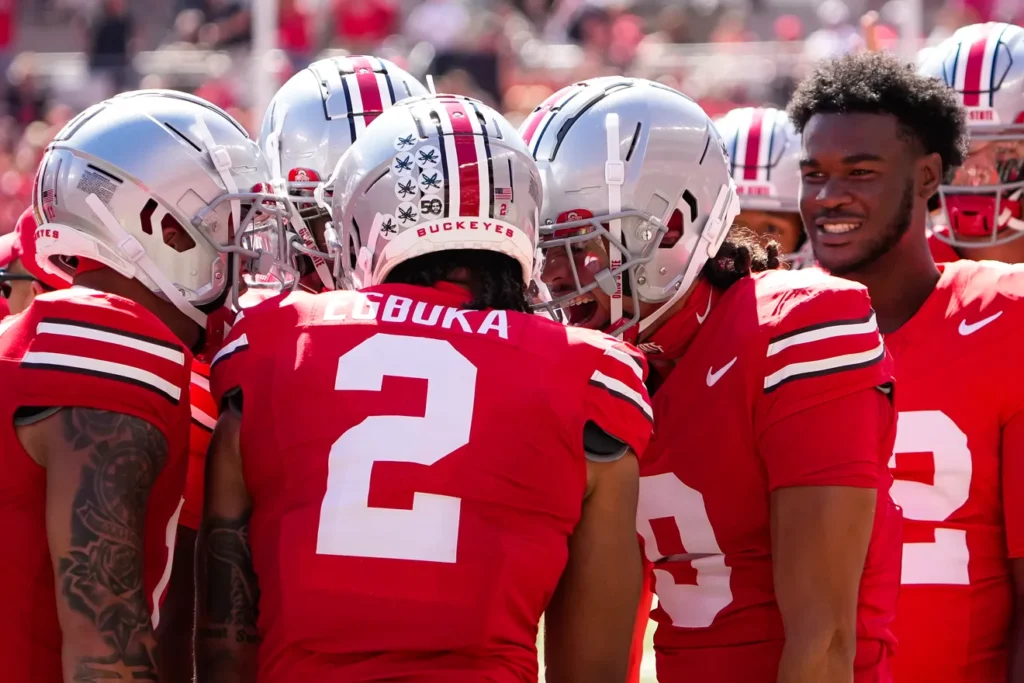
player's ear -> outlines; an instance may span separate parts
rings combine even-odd
[[[918,196],[926,200],[936,193],[943,179],[943,165],[941,157],[937,152],[921,156],[918,160],[916,166],[916,183]]]

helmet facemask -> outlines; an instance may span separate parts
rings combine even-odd
[[[936,238],[955,246],[968,247],[999,245],[1016,239],[1024,235],[1024,130],[1019,134],[991,135],[975,134],[969,155],[963,166],[958,169],[951,184],[940,186],[938,193],[938,210],[929,217],[929,226]]]

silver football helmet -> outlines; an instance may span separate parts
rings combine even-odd
[[[85,258],[102,264],[160,294],[203,328],[209,311],[223,303],[229,286],[237,302],[238,278],[243,269],[267,274],[285,256],[251,248],[252,236],[277,229],[280,203],[268,192],[270,176],[259,148],[240,124],[222,110],[199,98],[173,91],[148,90],[123,94],[91,107],[70,121],[49,144],[40,165],[33,191],[33,202],[39,227],[35,235],[39,263],[46,270],[69,280],[71,275],[59,263],[69,257]]]
[[[801,147],[800,135],[786,113],[778,108],[735,108],[714,123],[722,138],[729,156],[729,164],[739,197],[741,211],[758,211],[799,215],[799,192],[801,181],[799,162]],[[794,270],[813,264],[813,252],[805,233],[801,232],[801,237],[796,251],[784,257]]]
[[[324,196],[324,183],[342,155],[384,111],[403,99],[427,94],[427,89],[407,72],[387,60],[369,56],[348,56],[319,60],[292,76],[279,90],[271,101],[263,120],[260,141],[270,165],[276,191],[288,194],[298,215],[292,217],[292,227],[300,239],[299,250],[307,256],[324,286],[332,290],[335,285],[324,253],[316,243],[314,221],[329,219],[329,197]]]
[[[940,208],[930,218],[930,227],[937,239],[956,246],[966,247],[1004,243],[1024,236],[1024,28],[1008,24],[991,22],[963,27],[939,45],[928,50],[919,67],[920,73],[938,78],[956,91],[967,111],[971,143],[968,159],[949,184],[941,185],[939,191]]]
[[[332,213],[340,240],[339,257],[334,261],[342,286],[356,288],[382,283],[396,265],[421,255],[441,250],[478,249],[497,251],[515,259],[521,264],[525,283],[531,282],[537,247],[537,225],[541,191],[538,170],[516,129],[494,110],[471,98],[449,95],[430,95],[401,102],[378,117],[371,135],[360,137],[343,156],[329,181],[333,188]]]
[[[540,244],[549,258],[565,255],[572,266],[572,284],[552,291],[554,299],[543,307],[564,307],[599,287],[612,299],[608,332],[616,335],[637,324],[641,333],[689,290],[707,260],[717,253],[740,208],[724,145],[707,114],[691,99],[669,87],[649,80],[606,76],[571,85],[548,98],[523,123],[520,130],[540,168],[544,195]],[[593,275],[595,281],[582,285],[573,252],[601,237],[606,244],[608,265]],[[629,294],[633,303],[632,318],[622,317],[623,274],[629,273]],[[639,302],[663,304],[641,321]]]

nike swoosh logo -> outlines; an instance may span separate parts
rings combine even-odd
[[[966,319],[961,320],[958,331],[960,335],[967,336],[984,327],[998,318],[1002,315],[1002,311],[998,311],[998,312],[977,322],[970,324],[967,323]]]
[[[699,314],[695,314],[699,324],[703,324],[710,312],[712,297],[710,293],[706,309],[703,315]]]
[[[716,384],[728,371],[735,363],[739,357],[734,357],[731,361],[717,371],[714,371],[710,366],[706,378],[707,386],[710,387]]]

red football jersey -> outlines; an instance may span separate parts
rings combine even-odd
[[[896,480],[891,491],[905,518],[902,582],[895,629],[899,642],[895,663],[898,683],[983,683],[1006,680],[1008,639],[1013,617],[1014,593],[1008,558],[1024,557],[1024,468],[1020,463],[1024,453],[1003,451],[1002,430],[1012,419],[1024,419],[1024,365],[1018,365],[1013,353],[1024,325],[1024,269],[999,263],[963,260],[939,266],[943,273],[934,292],[904,326],[885,338],[896,362],[898,385],[896,400],[899,417],[895,454],[890,464]]]
[[[689,306],[672,318],[645,346],[653,369],[673,354],[677,362],[654,396],[656,433],[642,461],[638,523],[659,603],[652,616],[658,623],[655,638],[657,671],[661,683],[698,680],[734,683],[774,680],[784,642],[783,622],[774,595],[770,526],[770,493],[777,488],[797,486],[848,486],[878,488],[876,518],[859,596],[856,682],[890,681],[888,658],[894,641],[890,630],[898,591],[900,558],[900,515],[887,493],[892,480],[886,468],[895,432],[895,412],[891,402],[892,364],[878,331],[866,288],[813,270],[769,272],[742,279],[720,294],[705,284],[695,290]]]
[[[8,317],[0,326],[0,467],[0,534],[7,548],[16,550],[16,561],[0,562],[0,601],[5,611],[0,626],[0,648],[9,680],[61,682],[61,635],[55,604],[55,588],[47,540],[45,513],[46,473],[24,450],[13,427],[16,410],[21,407],[85,407],[138,416],[161,430],[168,442],[169,455],[147,501],[144,547],[145,585],[155,626],[159,621],[159,603],[169,580],[177,519],[180,512],[187,464],[188,428],[188,380],[191,355],[163,324],[147,310],[128,299],[79,288],[39,295],[22,315]]]
[[[463,310],[466,291],[447,284],[433,288],[386,284],[360,292],[296,293],[244,310],[211,367],[214,398],[238,388],[244,401],[241,441],[245,479],[254,503],[250,534],[254,566],[260,580],[261,682],[308,680],[354,683],[412,676],[418,681],[537,681],[537,624],[566,566],[568,538],[578,522],[586,484],[583,426],[590,420],[638,452],[645,448],[651,432],[651,411],[643,381],[646,369],[642,356],[629,346],[596,332],[568,328],[541,317],[503,311]]]
[[[180,524],[192,530],[198,530],[202,519],[204,482],[206,456],[213,430],[216,425],[217,407],[210,392],[208,364],[193,360],[190,385],[191,425],[189,447],[189,461],[185,494],[185,502],[179,520]]]

